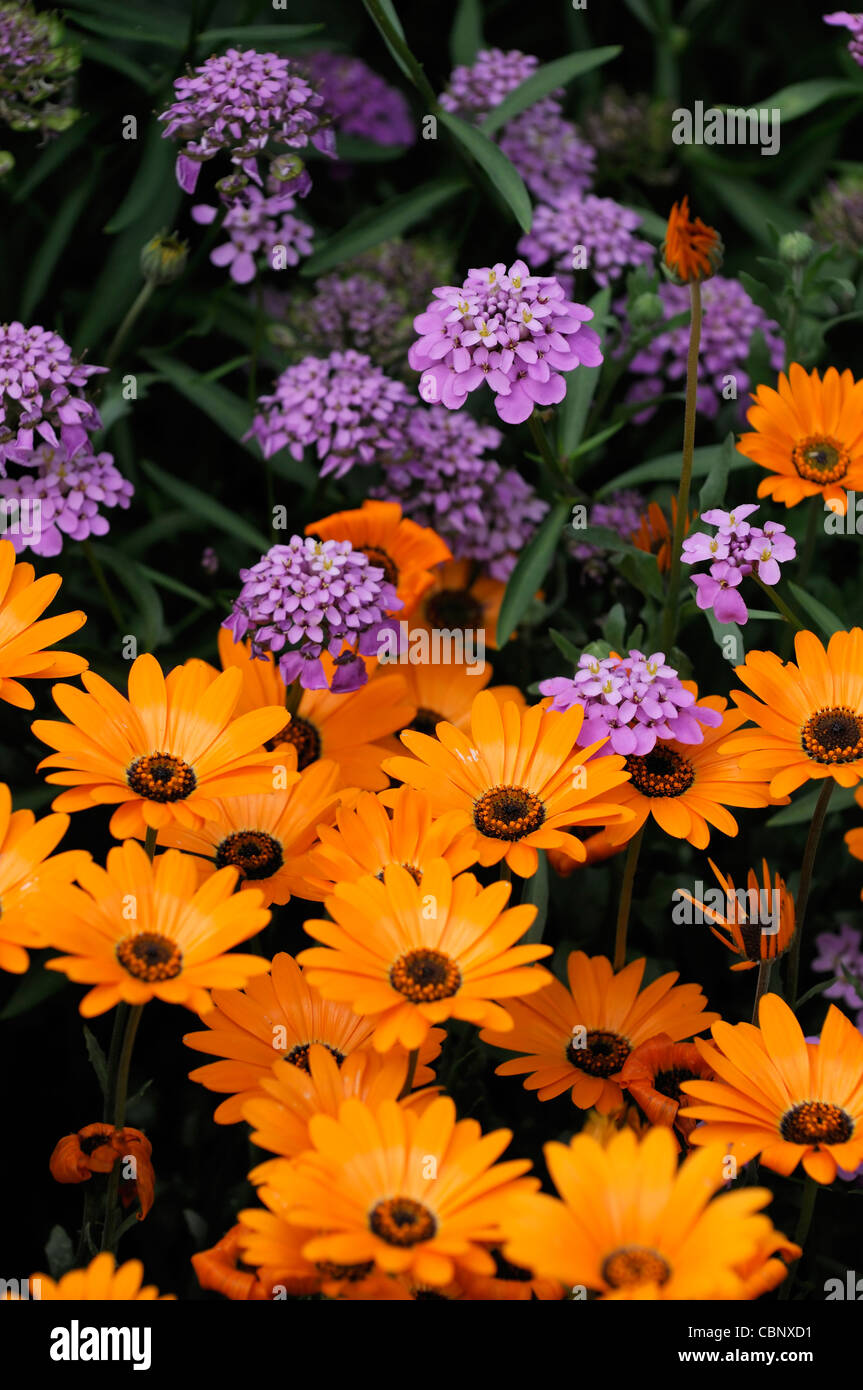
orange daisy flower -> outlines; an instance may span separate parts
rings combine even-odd
[[[526,1075],[524,1089],[537,1091],[540,1101],[550,1100],[570,1089],[573,1103],[581,1109],[595,1108],[603,1116],[623,1106],[622,1069],[635,1048],[660,1034],[677,1043],[709,1027],[720,1016],[705,1011],[706,1000],[698,984],[677,985],[678,972],[666,973],[641,990],[646,960],[633,961],[615,975],[609,959],[573,951],[567,961],[569,989],[556,979],[535,1001],[513,1000],[508,1006],[516,1027],[505,1034],[488,1027],[481,1034],[482,1040],[494,1046],[527,1054],[501,1064],[495,1071],[500,1075]]]
[[[199,830],[172,825],[159,832],[158,844],[177,848],[200,857],[198,863],[204,878],[226,866],[234,866],[240,874],[239,890],[254,888],[262,894],[264,905],[288,903],[292,895],[315,898],[316,893],[307,880],[310,848],[316,844],[321,823],[332,821],[339,802],[339,768],[334,762],[318,761],[299,774],[295,772],[296,751],[289,745],[286,749],[288,787],[267,793],[233,797],[214,801],[215,817],[204,822]]]
[[[673,205],[668,221],[665,239],[661,248],[664,265],[678,284],[704,280],[713,276],[721,266],[724,247],[719,233],[698,218],[690,218],[688,199],[685,195],[681,202]]]
[[[459,1281],[462,1298],[471,1301],[561,1301],[565,1292],[563,1284],[557,1279],[534,1276],[530,1269],[514,1263],[506,1258],[501,1245],[489,1248],[495,1264],[495,1277],[475,1273],[465,1270],[460,1273]]]
[[[808,781],[833,777],[841,787],[854,787],[863,775],[863,631],[858,627],[848,632],[834,632],[826,649],[811,631],[798,632],[794,637],[797,663],[784,663],[773,652],[751,651],[735,672],[753,694],[731,691],[742,720],[749,720],[758,727],[744,729],[725,742],[721,751],[738,760],[745,777],[767,777],[771,797],[786,796]]]
[[[434,736],[438,722],[447,722],[466,732],[470,726],[471,709],[475,696],[489,686],[493,673],[492,667],[485,661],[482,671],[470,671],[468,665],[440,662],[418,662],[398,666],[405,681],[407,697],[415,707],[415,714],[407,728]],[[517,686],[490,686],[488,693],[501,705],[512,701],[521,709],[526,708],[526,701]],[[383,664],[378,667],[377,680],[388,667]]]
[[[730,837],[738,833],[738,823],[727,807],[762,807],[772,804],[765,777],[743,766],[743,760],[733,755],[734,741],[728,738],[746,719],[740,710],[727,710],[723,697],[702,697],[700,704],[724,713],[722,725],[705,729],[701,744],[685,744],[675,740],[658,740],[650,754],[626,757],[625,767],[630,779],[609,793],[607,799],[632,812],[629,822],[609,823],[604,833],[610,846],[630,841],[651,816],[666,834],[685,840],[700,850],[708,847],[711,825]],[[694,682],[684,682],[685,688],[698,692]]]
[[[594,1293],[603,1300],[739,1300],[750,1297],[743,1269],[761,1257],[771,1241],[785,1242],[761,1211],[772,1199],[769,1189],[748,1187],[716,1195],[724,1183],[722,1146],[713,1145],[687,1157],[679,1168],[677,1144],[669,1129],[657,1125],[639,1141],[630,1129],[622,1129],[604,1148],[589,1136],[577,1134],[569,1145],[552,1142],[544,1147],[546,1162],[560,1199],[544,1194],[527,1194],[510,1201],[501,1220],[508,1236],[504,1247],[507,1258]]]
[[[402,675],[377,675],[374,680],[353,693],[341,694],[326,690],[303,690],[298,708],[290,719],[284,714],[285,725],[268,746],[278,750],[288,741],[296,747],[299,771],[319,760],[332,760],[340,766],[340,788],[385,789],[389,780],[381,769],[382,758],[399,747],[391,736],[414,719],[416,708],[409,699]],[[229,631],[220,628],[218,642],[221,661],[225,670],[239,667],[244,685],[239,706],[240,712],[259,710],[263,704],[285,705],[286,689],[271,654],[266,661],[251,657],[248,643],[234,643]],[[366,661],[372,674],[371,661]]]
[[[345,1005],[324,999],[309,983],[308,978],[290,955],[281,951],[274,957],[270,974],[250,980],[243,991],[214,989],[202,1020],[207,1026],[204,1032],[185,1034],[184,1041],[189,1047],[222,1059],[191,1071],[190,1079],[204,1085],[208,1090],[229,1094],[216,1110],[213,1118],[220,1124],[239,1123],[246,1101],[265,1095],[262,1082],[271,1075],[274,1063],[284,1060],[308,1074],[310,1046],[318,1043],[326,1048],[339,1064],[359,1049],[368,1047],[374,1031],[374,1021],[359,1015]],[[420,1053],[413,1085],[422,1086],[435,1079],[429,1064],[438,1057],[445,1031],[432,1028]]]
[[[55,1180],[62,1184],[87,1182],[94,1173],[109,1174],[118,1162],[125,1164],[128,1159],[134,1159],[136,1177],[120,1179],[119,1193],[123,1206],[128,1208],[134,1201],[139,1204],[138,1220],[144,1219],[153,1205],[155,1176],[151,1158],[152,1148],[150,1142],[140,1130],[131,1127],[117,1128],[111,1124],[98,1122],[84,1127],[76,1133],[65,1136],[58,1141],[49,1162],[49,1168]]]
[[[371,562],[383,569],[386,581],[394,585],[398,596],[404,606],[398,610],[398,618],[409,618],[423,594],[435,584],[434,567],[451,559],[450,549],[435,531],[403,517],[400,504],[396,502],[365,501],[360,509],[338,512],[308,525],[304,533],[325,540],[349,541],[353,548],[366,554]]]
[[[863,860],[863,827],[856,827],[845,833],[844,840],[851,855],[859,860]],[[855,802],[863,808],[863,786],[855,791]],[[0,889],[0,901],[2,901],[2,889]],[[0,963],[2,963],[2,956],[0,956]],[[860,896],[863,897],[863,889]]]
[[[755,1252],[745,1260],[738,1263],[736,1269],[743,1280],[744,1290],[742,1297],[747,1300],[754,1300],[778,1287],[786,1277],[789,1263],[800,1258],[803,1252],[801,1247],[788,1239],[780,1232],[771,1227],[770,1232],[762,1237]]]
[[[614,754],[593,760],[591,755],[608,740],[602,739],[580,750],[576,743],[585,713],[579,704],[564,713],[549,710],[549,699],[523,711],[511,701],[501,707],[487,690],[476,695],[472,708],[470,736],[447,722],[437,725],[437,738],[406,730],[401,740],[414,756],[388,759],[383,766],[386,772],[428,794],[433,816],[458,811],[478,862],[485,867],[504,860],[512,871],[525,879],[537,872],[538,850],[566,849],[576,860],[585,858],[583,842],[566,832],[566,827],[632,820],[630,813],[618,805],[620,784],[626,780],[623,758]]]
[[[282,1166],[275,1181],[289,1222],[305,1230],[304,1258],[338,1266],[372,1264],[379,1273],[410,1275],[435,1287],[448,1285],[461,1268],[493,1276],[496,1266],[486,1246],[499,1237],[502,1219],[515,1196],[536,1190],[537,1179],[523,1177],[530,1161],[517,1160],[495,1163],[513,1136],[503,1129],[484,1136],[475,1120],[456,1121],[455,1105],[449,1097],[438,1097],[420,1113],[385,1100],[374,1108],[354,1098],[342,1102],[337,1120],[328,1115],[314,1116],[308,1124],[314,1148]],[[243,1239],[244,1256],[253,1264],[268,1264],[266,1243]]]
[[[95,1257],[86,1268],[69,1271],[58,1282],[43,1274],[34,1274],[30,1279],[31,1286],[38,1281],[40,1288],[39,1298],[44,1301],[174,1301],[175,1295],[160,1295],[156,1286],[142,1286],[144,1268],[139,1260],[130,1260],[116,1267],[114,1256],[106,1251]]]
[[[645,514],[641,517],[638,529],[631,533],[631,542],[636,548],[655,555],[660,573],[668,572],[671,564],[671,547],[677,515],[677,497],[673,494],[670,505],[671,523],[663,509],[655,500],[649,503]],[[690,529],[699,514],[694,511],[687,519],[684,536],[688,535]]]
[[[35,700],[21,679],[54,679],[78,675],[88,667],[87,660],[72,653],[46,649],[81,628],[87,620],[85,612],[75,611],[39,621],[40,616],[53,600],[62,582],[60,574],[45,575],[36,580],[34,567],[28,563],[16,563],[16,551],[11,541],[0,539],[0,700],[23,709],[33,709]]]
[[[712,860],[707,860],[724,891],[726,910],[723,914],[718,908],[698,901],[686,890],[678,890],[679,896],[699,909],[707,921],[711,931],[723,945],[743,959],[730,967],[733,971],[750,970],[764,961],[774,961],[784,954],[793,940],[795,919],[794,899],[787,889],[784,881],[777,872],[772,887],[767,862],[762,859],[762,884],[753,869],[748,870],[747,890],[737,890],[730,875],[724,877]],[[725,929],[725,935],[717,926]]]
[[[27,808],[12,813],[11,789],[4,783],[0,783],[0,969],[17,974],[26,972],[30,960],[24,946],[36,947],[44,944],[34,908],[41,890],[49,880],[57,886],[69,885],[91,858],[88,851],[68,851],[55,855],[51,854],[69,827],[68,815],[48,815],[37,823],[34,813]]]
[[[715,1047],[700,1041],[696,1045],[719,1078],[715,1082],[688,1081],[681,1088],[692,1100],[682,1114],[703,1122],[690,1135],[692,1144],[718,1143],[731,1150],[741,1165],[760,1155],[761,1164],[787,1177],[801,1162],[807,1174],[821,1184],[833,1183],[838,1167],[853,1171],[863,1162],[863,1036],[845,1015],[831,1004],[818,1043],[807,1043],[794,1013],[777,995],[765,994],[759,1002],[759,1025],[715,1023],[712,1030]]]
[[[757,496],[771,496],[789,508],[819,493],[834,513],[845,515],[847,507],[846,490],[863,490],[863,381],[855,381],[850,369],[840,373],[833,367],[828,368],[822,380],[817,370],[808,373],[797,363],[790,364],[788,375],[779,374],[777,391],[761,384],[752,397],[755,402],[746,415],[753,432],[742,434],[736,449],[771,474],[759,483]]]
[[[230,1230],[211,1248],[192,1255],[191,1260],[200,1287],[204,1290],[218,1292],[233,1301],[259,1301],[268,1299],[269,1295],[258,1279],[255,1271],[243,1267],[239,1244],[240,1227],[238,1223]]]
[[[418,617],[430,629],[471,631],[477,634],[482,630],[485,648],[495,650],[498,618],[506,584],[488,577],[477,575],[476,566],[469,561],[451,561],[438,567],[434,576],[434,584],[424,596],[418,610]]]
[[[77,875],[82,888],[63,885],[55,894],[49,885],[43,898],[45,943],[69,953],[46,962],[46,968],[61,971],[74,981],[94,985],[79,1005],[82,1016],[91,1017],[104,1013],[120,1001],[139,1006],[154,998],[196,1009],[208,1006],[207,988],[241,986],[253,975],[268,972],[271,964],[259,956],[234,953],[231,948],[257,933],[270,919],[259,892],[234,893],[238,872],[232,868],[221,869],[200,887],[196,865],[178,851],[171,849],[152,863],[138,841],[129,840],[108,852],[106,869],[89,862]]]
[[[399,864],[386,867],[383,882],[368,876],[354,884],[340,884],[325,905],[332,920],[306,921],[305,932],[325,944],[302,951],[297,960],[308,968],[309,981],[327,997],[349,1003],[357,1013],[375,1017],[373,1047],[384,1053],[397,1043],[411,1051],[421,1046],[431,1026],[453,1018],[505,1030],[511,1026],[510,1016],[495,1000],[533,992],[550,983],[551,977],[532,963],[552,953],[552,947],[539,944],[516,944],[533,922],[537,908],[528,904],[504,910],[512,885],[500,882],[483,889],[471,873],[454,877],[444,859],[429,862],[420,885]]]
[[[88,694],[68,685],[54,685],[52,696],[70,723],[38,720],[31,726],[36,736],[57,750],[38,765],[52,769],[45,780],[70,787],[54,800],[53,809],[75,811],[97,805],[120,803],[110,819],[110,833],[119,839],[166,827],[173,819],[190,828],[216,816],[215,797],[273,790],[273,759],[261,746],[283,726],[284,708],[265,707],[233,719],[242,683],[239,674],[230,671],[214,677],[204,663],[174,669],[166,679],[152,654],[137,657],[129,672],[128,701],[95,672],[82,675]]]
[[[712,1080],[715,1074],[692,1043],[672,1042],[668,1036],[660,1035],[638,1045],[627,1058],[621,1070],[620,1083],[638,1105],[650,1124],[672,1127],[686,1144],[696,1121],[679,1116],[680,1106],[688,1103],[680,1088],[683,1081],[698,1079]]]

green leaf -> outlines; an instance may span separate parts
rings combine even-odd
[[[201,594],[192,588],[171,576],[142,563],[138,566],[142,574],[157,586],[174,593],[204,608],[210,608],[214,606],[213,600]]]
[[[635,487],[645,483],[667,481],[679,482],[681,466],[681,456],[679,450],[661,456],[628,470],[605,483],[597,490],[596,497],[602,497],[607,493],[620,488]],[[713,445],[694,449],[692,477],[704,477],[718,465],[721,446]],[[730,463],[729,472],[752,466],[750,461],[738,453],[737,458]]]
[[[499,614],[496,638],[498,647],[503,648],[524,615],[536,592],[541,586],[552,563],[562,528],[570,510],[569,500],[558,500],[549,512],[521,554],[507,584]]]
[[[104,18],[97,16],[79,14],[69,17],[72,23],[108,39],[117,39],[166,47],[176,50],[182,50],[185,38],[177,31],[171,34],[152,27],[152,23],[147,16],[139,20],[133,18],[125,5],[120,7],[120,18]]]
[[[303,277],[314,278],[347,260],[400,234],[425,218],[468,186],[464,179],[451,177],[432,181],[409,193],[396,197],[379,207],[364,212],[339,230],[302,263],[299,271]]]
[[[474,60],[478,51],[483,47],[482,13],[481,0],[459,0],[458,7],[450,34],[450,55],[453,66],[460,65],[470,65]]]
[[[146,475],[167,495],[192,512],[205,518],[219,530],[232,535],[257,552],[262,553],[270,549],[270,541],[252,525],[207,494],[167,473],[151,462],[142,461],[141,466]]]
[[[353,135],[338,133],[336,137],[336,145],[338,158],[350,163],[391,162],[402,157],[409,147],[405,145],[384,145],[372,140]]]
[[[566,396],[559,413],[558,450],[563,457],[570,457],[580,442],[602,369],[601,365],[593,368],[580,367],[569,375]],[[606,287],[593,296],[588,305],[594,312],[593,325],[604,321],[609,309],[611,298],[611,289]]]
[[[17,986],[11,997],[0,1012],[0,1020],[7,1021],[19,1016],[41,1005],[66,986],[66,978],[57,972],[45,970],[38,962],[32,962],[29,970]],[[22,808],[22,798],[16,795],[15,803],[17,810]]]
[[[627,7],[640,21],[650,33],[657,35],[660,31],[657,21],[646,0],[624,0]]]
[[[59,1279],[75,1265],[75,1254],[72,1240],[63,1227],[58,1224],[52,1227],[44,1249],[50,1275],[52,1279]]]
[[[385,43],[393,59],[402,72],[412,84],[416,86],[416,72],[410,61],[412,56],[408,47],[403,27],[393,5],[391,0],[363,0],[364,5]]]
[[[92,544],[93,551],[100,563],[113,571],[136,604],[138,612],[130,621],[131,632],[137,637],[139,645],[145,651],[154,652],[162,642],[165,631],[164,612],[158,592],[143,572],[140,564],[124,553],[118,553],[110,545]]]
[[[85,38],[78,41],[78,45],[84,58],[89,61],[111,68],[121,73],[143,89],[149,91],[155,87],[157,80],[150,72],[119,49],[94,39]]]
[[[742,270],[737,277],[755,304],[773,317],[776,312],[776,295],[767,285]]]
[[[717,452],[719,456],[716,465],[709,471],[698,497],[697,510],[700,516],[707,510],[722,506],[725,498],[728,474],[738,454],[735,447],[735,436],[730,431]]]
[[[56,169],[67,165],[71,155],[89,136],[98,119],[94,116],[86,116],[80,120],[69,130],[50,142],[15,189],[11,202],[16,204],[26,201],[30,196]]]
[[[616,603],[608,613],[602,627],[603,636],[613,648],[619,651],[623,648],[625,640],[625,633],[626,615],[622,604]]]
[[[172,180],[176,151],[171,142],[162,139],[162,127],[155,121],[148,131],[137,170],[123,200],[103,229],[106,234],[117,234],[144,216],[152,205],[155,196],[164,183]]]
[[[815,623],[828,638],[837,631],[846,630],[847,624],[826,606],[797,584],[789,581],[789,588],[799,606]]]
[[[107,1061],[103,1050],[93,1032],[85,1025],[83,1029],[88,1057],[98,1080],[103,1097],[107,1096],[108,1082]]]
[[[717,620],[713,608],[704,610],[708,620],[714,640],[722,653],[725,657],[723,643],[729,636],[734,638],[736,643],[735,654],[732,664],[736,664],[744,661],[745,647],[743,635],[738,625],[732,622],[728,623],[721,623]]]
[[[537,906],[537,915],[527,931],[520,939],[521,944],[538,943],[542,941],[548,914],[549,888],[549,881],[547,857],[545,851],[540,849],[538,853],[538,863],[536,872],[525,882],[520,903]]]
[[[797,229],[799,218],[795,212],[781,206],[773,196],[753,182],[738,176],[720,173],[712,167],[707,173],[707,181],[711,192],[716,194],[724,205],[746,231],[759,243],[772,247],[767,223],[772,220],[782,233]]]
[[[615,563],[619,573],[643,594],[661,601],[665,598],[662,579],[655,556],[647,552],[631,548]]]
[[[573,665],[573,667],[577,667],[578,661],[582,653],[582,648],[574,645],[570,640],[557,630],[549,628],[549,634],[554,644],[563,657]]]
[[[54,211],[46,234],[29,264],[29,270],[23,286],[20,311],[21,318],[26,322],[32,319],[33,312],[40,303],[53,273],[64,252],[97,181],[99,172],[97,164],[88,175],[72,189],[60,206]]]
[[[765,100],[753,104],[754,109],[771,111],[777,108],[780,113],[780,125],[797,119],[827,102],[845,97],[863,99],[863,84],[844,79],[820,78],[789,85]]]
[[[772,816],[766,823],[768,828],[781,828],[801,824],[810,825],[821,793],[819,787],[796,800]],[[847,811],[856,804],[853,790],[836,786],[833,792],[827,810],[827,815]]]
[[[620,419],[580,443],[570,456],[573,461],[595,449],[622,429],[627,421]]]
[[[262,44],[272,47],[289,44],[320,32],[326,27],[320,23],[291,25],[256,25],[213,28],[202,32],[197,39],[197,48],[209,50],[213,47],[236,41],[247,47],[253,47]]]
[[[616,45],[596,49],[573,52],[540,67],[487,115],[482,123],[482,129],[487,135],[491,135],[514,117],[553,91],[588,72],[613,60],[622,52],[622,46]]]
[[[523,180],[511,162],[498,146],[491,141],[486,133],[449,112],[439,111],[438,119],[450,132],[468,153],[481,167],[512,213],[524,232],[529,232],[532,224],[533,212],[531,201]]]

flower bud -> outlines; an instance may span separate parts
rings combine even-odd
[[[783,235],[779,241],[778,250],[780,259],[788,266],[795,267],[805,265],[811,257],[815,248],[813,240],[805,233],[801,231],[795,231]]]
[[[157,285],[167,285],[179,278],[185,269],[188,257],[188,244],[173,233],[169,235],[163,231],[151,239],[144,247],[141,253],[140,263],[142,273],[147,280]]]
[[[647,328],[664,320],[664,307],[661,299],[656,293],[641,293],[631,303],[628,310],[628,315],[631,325],[635,328]]]

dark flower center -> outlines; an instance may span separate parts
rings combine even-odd
[[[432,737],[436,737],[436,727],[438,723],[443,722],[443,716],[437,712],[426,707],[419,707],[414,720],[406,727]]]
[[[428,600],[426,606],[426,618],[431,627],[441,629],[475,629],[483,625],[483,609],[479,601],[466,589],[443,589],[432,595]]]
[[[407,871],[417,885],[421,883],[422,877],[422,871],[414,865],[406,862],[402,862],[401,867]],[[381,882],[385,881],[384,868],[374,876]]]
[[[657,744],[650,753],[640,756],[631,755],[626,758],[625,768],[631,775],[632,784],[646,797],[653,798],[681,796],[694,783],[695,771],[691,762],[681,754],[669,748]]]
[[[322,744],[320,736],[316,728],[307,720],[295,715],[288,724],[277,737],[277,745],[287,742],[293,744],[297,751],[297,767],[300,772],[320,758]]]
[[[620,1072],[632,1049],[628,1041],[616,1033],[599,1030],[592,1030],[587,1033],[584,1046],[577,1046],[574,1039],[567,1045],[567,1058],[577,1069],[591,1076],[607,1078]]]
[[[432,1238],[437,1230],[437,1219],[424,1205],[409,1197],[397,1196],[377,1203],[368,1217],[371,1231],[392,1246],[407,1247]]]
[[[243,877],[250,879],[263,879],[271,876],[281,867],[284,861],[282,846],[274,837],[263,831],[244,830],[232,833],[220,842],[216,852],[216,864],[218,868],[233,866],[239,869]]]
[[[161,934],[150,932],[142,932],[125,938],[117,944],[115,954],[119,963],[133,976],[150,983],[169,980],[180,974],[182,967],[182,954],[176,942]]]
[[[309,1050],[312,1045],[324,1046],[333,1057],[340,1068],[346,1058],[341,1052],[326,1043],[320,1043],[313,1039],[306,1043],[295,1045],[288,1053],[284,1054],[283,1060],[288,1062],[307,1073],[310,1073],[309,1058]]]
[[[694,1072],[686,1069],[671,1068],[657,1073],[653,1081],[653,1089],[660,1094],[678,1103],[682,1101],[681,1086],[686,1081],[702,1079]]]
[[[374,1268],[374,1261],[350,1265],[342,1265],[330,1262],[316,1262],[315,1267],[324,1278],[352,1283],[361,1281],[370,1275]]]
[[[427,948],[415,948],[403,954],[390,969],[389,978],[391,986],[413,1003],[434,1002],[454,995],[461,986],[461,972],[456,962],[442,952]]]
[[[536,795],[524,788],[515,786],[497,786],[484,792],[474,803],[473,816],[475,826],[481,833],[494,838],[512,841],[518,840],[538,829],[543,824],[545,817],[545,807]]]
[[[91,1156],[97,1149],[110,1143],[111,1134],[99,1133],[97,1134],[92,1134],[80,1140],[80,1147],[82,1152],[87,1156]]]
[[[638,1246],[630,1246],[615,1250],[605,1259],[602,1269],[603,1280],[614,1288],[634,1286],[650,1282],[660,1285],[666,1283],[672,1271],[665,1259],[654,1250]]]
[[[821,485],[837,481],[846,475],[850,462],[849,453],[841,444],[831,437],[816,437],[808,437],[796,444],[792,451],[792,461],[798,474],[805,479]]]
[[[854,1131],[854,1122],[847,1112],[834,1104],[816,1101],[809,1101],[798,1104],[785,1113],[780,1123],[780,1133],[787,1142],[799,1144],[841,1144],[850,1139]]]
[[[196,789],[197,781],[195,773],[191,766],[179,757],[163,752],[137,757],[126,770],[127,785],[142,798],[162,803],[173,802],[184,799]]]
[[[397,566],[386,552],[378,548],[370,546],[364,546],[360,549],[368,558],[372,565],[379,567],[384,573],[384,581],[396,587],[398,583],[399,573]]]
[[[863,718],[847,706],[819,709],[808,721],[801,732],[801,746],[811,759],[823,764],[849,763],[863,757]]]

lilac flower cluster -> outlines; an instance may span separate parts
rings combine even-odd
[[[340,479],[356,464],[367,465],[401,445],[405,411],[415,404],[405,384],[392,380],[365,355],[352,351],[331,353],[325,358],[310,356],[287,368],[277,380],[273,394],[259,398],[260,411],[245,438],[256,437],[266,458],[287,446],[295,459],[302,459],[305,447],[314,445],[321,464],[321,477],[333,473]]]
[[[710,419],[715,418],[720,407],[725,377],[731,375],[735,378],[741,414],[745,411],[745,395],[751,382],[744,366],[753,336],[759,329],[764,336],[773,370],[780,371],[784,364],[784,348],[777,325],[753,301],[738,281],[715,275],[702,285],[703,312],[697,404],[698,410]],[[628,392],[627,401],[647,400],[668,390],[680,389],[685,380],[689,335],[688,323],[660,333],[632,359],[629,370],[642,377]],[[659,286],[657,293],[662,302],[666,322],[690,307],[688,287],[665,283]],[[649,419],[653,411],[647,410],[635,418],[639,424]],[[625,307],[622,302],[616,306],[622,313]]]
[[[486,383],[493,392],[498,416],[511,425],[526,421],[536,405],[559,404],[567,389],[563,374],[581,365],[596,366],[603,361],[597,333],[584,325],[594,314],[585,306],[568,301],[556,278],[533,276],[525,262],[518,260],[507,270],[503,263],[470,271],[464,285],[439,287],[434,291],[436,299],[413,323],[420,336],[408,353],[409,366],[423,374],[419,393],[429,402],[440,401],[451,410],[461,408],[470,393]]]
[[[819,954],[812,962],[812,969],[819,973],[826,973],[839,977],[824,992],[824,998],[840,1001],[850,1009],[859,1011],[856,1021],[858,1028],[863,1027],[863,942],[860,931],[845,923],[837,933],[823,932],[817,935],[816,942]],[[854,977],[860,984],[860,989],[842,976],[846,973]]]
[[[416,133],[409,105],[402,92],[391,86],[360,58],[324,51],[307,56],[304,61],[313,82],[323,97],[325,106],[332,116],[337,131],[367,139],[382,146],[414,144]]]
[[[63,30],[54,18],[36,13],[31,3],[0,3],[0,121],[16,131],[41,131],[55,133],[65,130],[78,118],[79,112],[71,106],[71,80],[80,63],[80,55],[77,49],[62,42]]]
[[[578,703],[583,707],[585,716],[577,743],[582,749],[604,737],[609,740],[598,753],[643,756],[651,752],[657,740],[677,740],[686,744],[697,744],[703,741],[702,725],[718,727],[722,720],[721,714],[707,706],[697,704],[695,694],[684,686],[674,668],[665,663],[665,653],[657,652],[647,657],[633,648],[626,656],[597,657],[582,654],[574,678],[557,677],[541,682],[539,688],[543,695],[552,697],[551,709],[564,712]]]
[[[647,183],[668,183],[674,178],[673,173],[663,168],[668,153],[667,134],[672,112],[672,103],[654,100],[644,93],[628,94],[619,86],[604,87],[598,106],[586,114],[583,125],[585,137],[596,150],[599,160],[601,174],[620,178],[632,175]]]
[[[595,502],[591,507],[588,520],[590,526],[602,526],[615,531],[621,538],[629,540],[638,528],[645,508],[645,500],[637,490],[623,489],[610,494],[606,500]],[[570,553],[581,565],[580,581],[602,582],[606,577],[608,569],[605,553],[596,545],[576,541],[570,544]]]
[[[825,188],[812,205],[813,221],[809,231],[825,247],[836,246],[839,250],[856,255],[863,240],[863,178],[853,174],[844,176],[837,181],[829,181]]]
[[[6,523],[6,535],[19,553],[28,548],[38,555],[48,557],[60,554],[65,538],[80,542],[92,535],[103,536],[110,530],[109,522],[103,511],[118,507],[128,509],[135,488],[118,472],[110,453],[93,454],[87,446],[71,458],[62,444],[55,447],[43,443],[30,453],[26,466],[34,471],[0,481],[0,491]]]
[[[309,255],[312,249],[313,229],[308,223],[294,216],[290,209],[294,204],[293,198],[287,203],[283,192],[275,190],[268,179],[268,192],[264,192],[257,185],[249,184],[227,199],[228,209],[222,225],[229,238],[211,251],[210,260],[214,265],[230,268],[230,278],[240,285],[254,280],[257,270],[256,257],[265,254],[270,257],[280,247],[285,265],[296,266],[301,257]],[[200,204],[191,209],[192,220],[205,225],[211,224],[218,216],[218,209],[212,205]]]
[[[287,544],[274,545],[253,567],[239,571],[243,586],[223,626],[231,630],[237,643],[250,634],[252,655],[260,659],[273,652],[286,685],[298,680],[304,689],[356,690],[368,681],[363,655],[376,655],[388,615],[403,606],[382,568],[375,566],[363,552],[354,550],[348,541],[320,540],[294,535]],[[325,652],[335,659],[332,686],[328,682],[321,656]]]
[[[751,525],[745,518],[758,510],[758,504],[747,504],[730,513],[715,509],[703,513],[702,520],[717,528],[714,536],[700,530],[691,534],[683,541],[682,561],[688,565],[711,561],[709,574],[692,575],[697,590],[696,603],[701,610],[712,608],[718,621],[745,624],[748,619],[748,609],[738,590],[743,579],[753,573],[766,585],[773,586],[780,580],[780,564],[796,557],[796,543],[781,524],[767,521],[763,528]]]
[[[227,150],[233,164],[255,183],[263,183],[256,158],[273,142],[297,150],[311,144],[323,153],[334,155],[334,137],[320,95],[290,60],[273,53],[229,49],[225,55],[211,57],[187,76],[177,78],[174,84],[176,100],[158,118],[165,123],[163,138],[175,138],[184,142],[176,164],[177,181],[184,191],[194,193],[202,163]]]
[[[863,13],[854,13],[839,11],[822,17],[825,23],[829,25],[846,27],[851,33],[851,38],[848,44],[848,50],[859,65],[863,66]]]
[[[651,244],[634,235],[643,222],[641,216],[609,198],[601,198],[570,189],[553,204],[541,204],[535,209],[532,230],[522,238],[517,247],[519,253],[533,264],[540,265],[552,259],[554,269],[566,272],[579,268],[575,248],[584,248],[586,268],[599,286],[606,286],[629,269],[652,260],[654,252]]]
[[[539,65],[539,58],[515,50],[505,51],[494,48],[479,51],[473,64],[457,66],[451,73],[447,89],[440,96],[440,105],[445,110],[471,119],[480,120],[493,109],[534,73]]]
[[[475,561],[491,577],[505,583],[518,557],[549,507],[516,471],[504,469],[485,452],[497,448],[503,437],[498,429],[478,424],[468,415],[456,418],[439,405],[428,409],[414,408],[406,422],[402,445],[396,453],[384,459],[384,483],[371,492],[372,497],[400,502],[404,515],[421,525],[431,527],[446,541],[455,559]]]
[[[57,448],[61,443],[71,459],[88,443],[88,432],[101,428],[101,420],[95,407],[79,393],[94,374],[106,372],[107,368],[83,363],[74,359],[70,348],[59,335],[38,325],[28,328],[18,321],[7,324],[0,323],[0,474],[8,460],[27,464],[36,443],[45,442]]]

